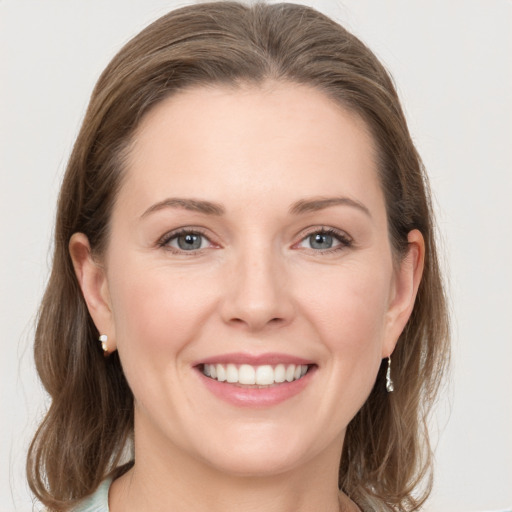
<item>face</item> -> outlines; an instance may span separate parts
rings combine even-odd
[[[250,475],[274,474],[304,467],[319,459],[339,458],[346,427],[371,392],[382,358],[389,355],[408,317],[414,298],[414,265],[395,265],[389,241],[384,198],[377,177],[375,147],[362,121],[316,90],[291,84],[270,83],[260,87],[188,89],[163,102],[145,117],[135,136],[121,189],[112,214],[110,242],[101,268],[77,262],[79,250],[72,251],[89,307],[99,331],[109,335],[109,350],[117,349],[135,400],[136,446],[157,457],[163,453],[228,473]]]

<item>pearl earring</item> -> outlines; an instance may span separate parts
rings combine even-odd
[[[394,384],[391,378],[391,357],[388,357],[388,365],[386,373],[386,389],[388,393],[390,393],[394,391]]]
[[[104,334],[103,334],[99,336],[99,340],[101,344],[101,347],[104,353],[104,355],[107,355],[108,353],[108,345],[107,347],[108,336]]]

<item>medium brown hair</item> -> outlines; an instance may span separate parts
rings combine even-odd
[[[38,372],[52,403],[29,449],[27,469],[31,490],[50,510],[63,511],[93,491],[105,476],[116,471],[133,430],[133,398],[116,352],[105,360],[99,347],[97,330],[89,314],[74,272],[68,249],[71,236],[78,231],[87,234],[93,253],[100,257],[108,243],[110,217],[123,174],[123,163],[133,134],[141,119],[152,107],[179,90],[198,85],[261,84],[268,79],[312,86],[361,117],[369,128],[378,148],[378,171],[386,202],[390,239],[397,260],[407,251],[407,234],[419,228],[425,240],[425,267],[414,309],[393,353],[394,393],[386,394],[384,361],[369,399],[348,426],[340,465],[339,486],[364,510],[417,511],[431,489],[431,454],[425,421],[437,392],[448,355],[448,318],[434,239],[433,217],[427,181],[420,159],[413,144],[391,78],[370,50],[344,28],[312,8],[291,4],[248,6],[233,2],[202,3],[176,10],[157,20],[124,46],[103,72],[95,88],[64,177],[58,205],[52,273],[40,309],[35,342],[35,358]]]

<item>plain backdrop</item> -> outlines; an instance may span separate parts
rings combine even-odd
[[[437,473],[429,512],[464,512],[496,510],[512,506],[512,64],[512,2],[508,0],[313,0],[308,3],[329,14],[358,35],[376,52],[394,76],[415,140],[429,172],[433,188],[453,314],[454,363],[451,377],[432,423],[438,440],[436,452]],[[65,165],[93,86],[102,69],[122,44],[152,20],[184,2],[163,0],[0,0],[0,314],[0,512],[31,511],[33,506],[24,477],[24,461],[27,444],[47,404],[34,370],[32,355],[33,322],[48,273],[51,252],[50,245],[57,192]]]

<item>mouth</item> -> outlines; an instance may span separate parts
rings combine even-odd
[[[284,402],[301,393],[310,386],[319,366],[311,360],[304,359],[293,355],[276,353],[249,354],[245,353],[230,353],[216,355],[200,361],[196,361],[193,365],[200,380],[213,395],[235,407],[265,408],[275,406]]]
[[[231,384],[246,388],[263,389],[297,381],[305,377],[314,365],[308,364],[287,364],[281,363],[273,365],[267,364],[263,365],[259,365],[224,363],[218,363],[214,364],[205,364],[199,365],[200,371],[207,377],[218,382]]]

